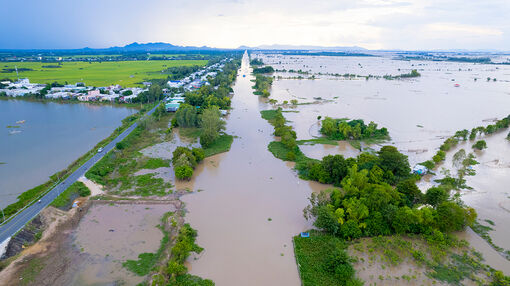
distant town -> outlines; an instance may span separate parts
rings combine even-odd
[[[100,87],[89,86],[82,82],[78,82],[74,84],[59,84],[56,82],[51,84],[31,83],[28,78],[21,78],[16,81],[5,80],[0,82],[0,96],[16,98],[25,97],[37,97],[42,99],[55,100],[75,100],[83,102],[106,102],[131,103],[143,92],[148,91],[153,82],[149,81],[142,82],[143,87],[124,87],[118,84]],[[222,72],[224,64],[232,59],[226,58],[219,62],[205,67],[192,73],[180,80],[169,80],[162,88],[163,95],[167,98],[165,106],[167,111],[175,112],[184,101],[184,93],[196,90],[203,86],[211,84],[209,80],[214,78],[218,72]]]

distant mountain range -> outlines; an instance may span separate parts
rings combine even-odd
[[[221,49],[213,48],[205,46],[200,47],[190,46],[182,46],[174,45],[167,43],[160,42],[150,43],[141,43],[133,42],[133,43],[126,45],[122,47],[118,47],[116,46],[105,49],[100,49],[98,50],[115,51],[123,51],[128,52],[145,51],[149,52],[152,51],[165,51],[188,50],[223,50]]]
[[[361,47],[355,46],[351,46],[343,47],[345,46],[329,47],[320,46],[304,45],[283,45],[276,44],[272,45],[262,45],[254,47],[242,46],[237,49],[258,50],[295,50],[318,51],[329,51],[348,52],[352,52],[369,51],[366,49]]]

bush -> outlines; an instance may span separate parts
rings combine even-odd
[[[487,144],[486,141],[482,140],[480,140],[476,142],[472,147],[473,149],[482,150],[486,148],[487,148]]]
[[[177,179],[184,180],[188,180],[192,177],[193,173],[193,168],[190,167],[190,166],[182,165],[184,166],[179,166],[175,168],[175,175]]]

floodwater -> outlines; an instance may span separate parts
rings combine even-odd
[[[121,120],[137,110],[127,108],[84,104],[68,104],[31,102],[16,100],[0,100],[0,209],[16,201],[16,197],[23,192],[47,181],[49,176],[63,169],[112,133],[114,129],[121,125]],[[19,128],[7,128],[7,126],[19,126]],[[25,119],[24,123],[16,123]]]
[[[293,109],[299,113],[289,112],[284,115],[291,123],[299,139],[310,139],[316,135],[317,116],[340,118],[363,119],[367,122],[372,121],[388,129],[392,138],[391,143],[408,155],[412,164],[430,159],[447,136],[451,136],[455,131],[488,124],[487,119],[506,117],[510,112],[510,65],[488,65],[464,63],[421,61],[400,61],[385,57],[341,57],[307,56],[257,55],[277,70],[288,69],[311,71],[306,77],[315,74],[318,79],[278,79],[278,76],[286,77],[299,75],[294,73],[277,72],[271,91],[271,97],[280,103],[294,99],[301,103],[318,103],[299,105]],[[363,75],[396,75],[410,72],[411,69],[417,69],[423,75],[418,78],[399,80],[371,79],[360,78],[352,79],[321,75],[317,73],[347,73]],[[492,81],[486,81],[489,76]]]
[[[163,234],[157,227],[163,215],[167,212],[176,210],[173,205],[163,204],[118,204],[114,205],[102,204],[96,204],[90,208],[88,213],[82,219],[78,227],[73,234],[73,246],[81,252],[80,257],[77,262],[78,266],[70,274],[70,285],[125,285],[135,285],[143,281],[144,277],[138,276],[130,272],[122,266],[122,262],[129,259],[134,260],[138,259],[138,255],[145,252],[155,252],[159,247]]]
[[[412,165],[432,158],[444,140],[458,130],[487,125],[510,114],[510,66],[465,63],[393,60],[387,57],[338,57],[259,55],[265,63],[272,65],[276,69],[290,69],[307,71],[311,74],[302,77],[315,75],[318,79],[288,79],[299,75],[294,73],[277,72],[270,95],[280,103],[294,99],[301,103],[314,103],[294,106],[285,116],[296,131],[299,139],[317,138],[317,117],[350,118],[376,122],[379,126],[388,128],[392,140],[386,144],[395,145],[400,151],[409,156],[409,160]],[[482,163],[474,167],[477,172],[476,176],[467,178],[467,184],[475,190],[462,192],[462,198],[466,204],[476,209],[482,222],[487,219],[495,223],[494,230],[490,234],[495,244],[506,249],[510,249],[510,231],[507,226],[510,216],[510,143],[506,138],[507,130],[486,139],[490,148],[481,152],[476,152],[477,160]],[[462,235],[477,249],[481,251],[489,264],[510,274],[510,263],[470,230]],[[356,150],[325,145],[301,146],[306,155],[316,158],[331,154],[342,154],[347,157],[356,156]],[[395,80],[338,77],[324,74],[328,73],[370,75],[396,75],[408,72],[416,68],[423,75],[419,78]],[[454,153],[461,148],[471,153],[473,141],[457,147],[448,153],[446,163],[438,168],[437,173],[444,167],[453,171],[451,160]],[[433,179],[422,180],[419,187],[425,190],[433,184]],[[379,145],[369,146],[377,150]]]
[[[192,274],[211,279],[218,285],[301,285],[293,252],[292,237],[311,226],[303,217],[302,210],[308,203],[307,199],[311,193],[327,186],[300,180],[287,163],[275,158],[267,149],[268,142],[273,141],[272,128],[260,115],[260,111],[270,107],[253,93],[248,59],[245,55],[234,89],[232,104],[233,109],[227,121],[227,133],[238,136],[234,141],[229,152],[206,159],[205,167],[197,172],[192,183],[193,190],[204,190],[181,197],[188,211],[186,219],[198,232],[197,243],[206,249],[197,260],[190,259]]]

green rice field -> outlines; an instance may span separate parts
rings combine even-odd
[[[31,83],[49,83],[56,82],[73,84],[77,82],[83,82],[87,85],[94,86],[107,86],[113,84],[118,84],[125,87],[131,87],[140,86],[143,80],[165,78],[169,75],[161,72],[169,67],[182,66],[190,66],[194,65],[203,66],[207,64],[207,60],[170,60],[168,61],[127,61],[105,62],[63,62],[59,68],[47,66],[58,66],[58,63],[22,62],[4,62],[0,63],[0,79],[5,78],[16,79],[16,72],[10,70],[17,66],[18,70],[23,69],[32,69],[27,71],[19,71],[20,78],[29,78]]]

